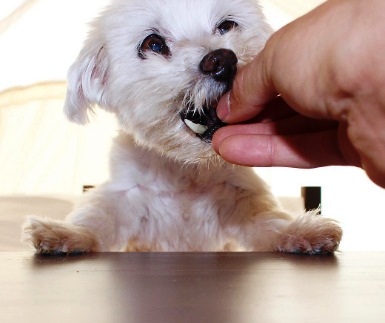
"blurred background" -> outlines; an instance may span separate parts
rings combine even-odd
[[[71,198],[81,195],[84,186],[98,184],[107,178],[107,159],[110,141],[117,130],[112,116],[99,110],[89,125],[82,127],[67,122],[62,112],[66,88],[66,71],[75,58],[87,33],[87,24],[109,0],[14,0],[0,2],[0,234],[9,232],[4,216],[25,211],[20,206],[23,200],[33,197],[52,197]],[[385,223],[382,205],[385,200],[385,191],[372,183],[360,169],[349,167],[328,167],[312,170],[302,170],[282,168],[261,168],[255,169],[271,186],[277,196],[301,198],[301,187],[308,186],[322,187],[322,213],[340,221],[345,233],[340,250],[385,250],[385,239],[382,228]],[[324,2],[319,0],[261,0],[270,24],[277,29]]]

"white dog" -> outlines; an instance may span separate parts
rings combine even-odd
[[[116,114],[121,130],[111,154],[111,173],[108,181],[88,194],[85,199],[68,217],[65,222],[29,217],[24,225],[24,239],[32,243],[39,253],[66,253],[104,251],[217,251],[231,250],[295,252],[313,254],[334,252],[337,248],[342,235],[340,227],[332,220],[310,213],[294,217],[283,210],[262,180],[255,175],[253,169],[228,164],[215,154],[210,144],[213,133],[223,125],[216,116],[215,109],[219,97],[230,88],[237,68],[250,61],[262,48],[271,33],[257,2],[253,0],[115,0],[93,24],[93,29],[77,60],[70,69],[65,112],[71,120],[81,123],[88,122],[87,114],[96,105]]]

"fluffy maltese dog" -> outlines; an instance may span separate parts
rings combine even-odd
[[[258,2],[254,0],[115,0],[93,23],[90,35],[68,75],[68,91],[64,111],[71,120],[82,124],[88,122],[88,115],[96,105],[115,114],[120,126],[120,134],[115,140],[111,155],[109,180],[87,194],[84,199],[64,221],[28,217],[23,228],[23,238],[34,245],[38,253],[47,254],[111,251],[275,251],[312,254],[329,253],[337,249],[343,232],[335,221],[317,215],[313,212],[294,216],[283,210],[264,182],[249,168],[228,164],[215,154],[210,143],[214,132],[224,125],[217,117],[215,110],[219,97],[229,90],[238,68],[247,63],[261,50],[272,31],[265,20]]]

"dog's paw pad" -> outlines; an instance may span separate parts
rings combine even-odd
[[[50,254],[54,255],[67,254],[81,253],[93,251],[98,251],[98,246],[97,241],[93,235],[83,228],[75,226],[67,222],[47,220],[34,217],[28,217],[23,226],[23,232],[22,241],[31,243],[35,248],[37,253],[42,254]]]

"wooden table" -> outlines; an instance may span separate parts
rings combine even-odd
[[[350,322],[385,322],[385,253],[341,253],[334,256],[309,256],[263,253],[109,253],[59,257],[37,256],[26,253],[0,253],[0,323],[22,322],[27,323],[63,322],[150,323],[194,323],[299,322]]]

